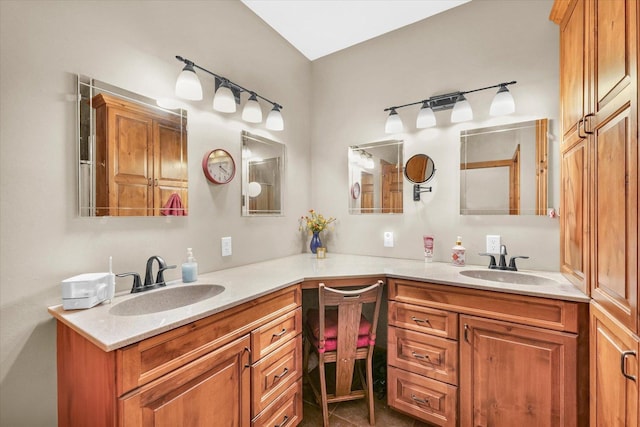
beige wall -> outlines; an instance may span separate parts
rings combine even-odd
[[[108,255],[113,255],[114,271],[142,271],[148,256],[160,253],[170,263],[181,264],[187,247],[193,247],[202,272],[301,252],[297,219],[309,206],[310,181],[308,171],[310,138],[309,123],[310,62],[238,1],[178,1],[172,2],[126,1],[24,1],[14,2],[0,1],[1,94],[0,197],[1,230],[0,273],[1,388],[0,426],[50,426],[56,423],[55,324],[46,311],[46,307],[60,302],[60,280],[84,272],[106,270]],[[213,79],[200,75],[207,92],[204,100],[189,110],[189,216],[185,218],[90,219],[76,218],[75,165],[75,73],[85,74],[149,97],[171,96],[181,65],[174,57],[180,54],[283,105],[286,131],[270,133],[262,126],[252,126],[241,121],[240,114],[229,116],[212,112]],[[284,217],[252,219],[240,217],[240,176],[224,187],[208,184],[201,171],[201,158],[207,150],[219,147],[229,150],[238,162],[241,151],[240,131],[244,129],[286,143],[288,159]],[[233,236],[233,256],[221,258],[220,237]],[[118,290],[130,287],[129,280],[118,279]],[[179,277],[180,269],[170,272],[170,279]]]
[[[468,262],[482,264],[488,262],[476,253],[485,251],[485,234],[500,234],[511,255],[530,255],[531,259],[520,263],[522,268],[559,270],[559,222],[545,217],[459,216],[459,132],[465,129],[545,117],[550,118],[551,148],[555,171],[558,167],[558,29],[548,18],[552,0],[510,1],[475,0],[452,10],[313,62],[312,133],[312,159],[313,205],[318,211],[340,218],[335,232],[328,235],[329,250],[352,253],[421,259],[423,255],[422,234],[435,234],[435,260],[448,260],[457,235],[462,235]],[[491,119],[487,112],[495,91],[491,90],[467,95],[474,110],[474,121],[453,125],[449,121],[450,111],[437,113],[438,127],[416,131],[415,121],[419,106],[398,110],[408,132],[393,136],[405,140],[405,159],[416,153],[426,153],[435,160],[436,174],[432,181],[433,193],[422,194],[422,202],[413,202],[410,184],[405,180],[404,215],[349,215],[347,146],[390,139],[384,132],[385,108],[421,100],[433,95],[478,88],[516,79],[517,84],[509,87],[516,101],[516,115]],[[383,248],[384,231],[395,232],[395,248]],[[558,173],[552,196],[558,206]]]
[[[478,1],[311,63],[237,1],[128,1],[74,2],[68,1],[16,2],[4,0],[0,2],[0,387],[0,425],[51,426],[56,420],[55,327],[45,308],[59,302],[59,280],[83,272],[104,270],[109,255],[113,255],[115,271],[141,271],[148,256],[159,253],[172,263],[181,263],[186,246],[193,247],[203,272],[300,252],[307,244],[297,231],[297,218],[311,207],[340,219],[335,230],[325,236],[330,251],[421,258],[421,235],[426,232],[436,234],[436,259],[444,260],[456,234],[461,234],[474,262],[488,232],[501,234],[511,253],[532,255],[530,267],[558,269],[558,223],[545,218],[462,217],[458,216],[458,130],[493,124],[480,109],[488,107],[492,93],[469,96],[477,117],[473,123],[451,126],[442,112],[438,129],[404,134],[407,156],[422,151],[432,156],[436,164],[435,192],[416,204],[406,191],[404,215],[350,216],[347,212],[347,146],[389,138],[383,132],[385,107],[448,91],[470,89],[512,79],[520,81],[513,89],[519,116],[507,120],[550,117],[552,133],[557,136],[558,73],[557,28],[547,20],[551,1]],[[186,218],[82,219],[76,217],[75,170],[74,73],[85,74],[151,97],[170,96],[180,65],[173,56],[182,55],[284,104],[285,132],[272,133],[210,110],[211,94],[189,110],[190,216]],[[240,217],[240,179],[220,188],[209,185],[202,175],[199,162],[207,149],[226,147],[238,160],[242,128],[287,143],[285,217],[249,219]],[[220,257],[220,237],[233,236],[233,257]],[[396,232],[396,248],[382,248],[382,232],[388,230]],[[416,110],[401,112],[406,124],[415,120]],[[129,283],[119,282],[118,289],[126,289]]]

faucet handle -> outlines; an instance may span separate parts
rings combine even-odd
[[[127,272],[129,273],[124,273],[116,274],[117,277],[120,277],[133,276],[133,285],[130,293],[134,293],[139,292],[143,290],[143,285],[142,287],[140,276],[138,273],[132,272]]]
[[[510,260],[508,270],[515,271],[517,271],[516,263],[515,260],[519,258],[524,259],[529,259],[529,256],[512,256]]]
[[[490,257],[490,262],[488,268],[491,269],[496,269],[496,260],[494,254],[486,253],[480,253],[478,254],[482,256],[486,256]]]
[[[160,267],[157,274],[156,279],[156,285],[161,286],[166,286],[165,280],[163,275],[165,270],[178,268],[177,267],[176,265],[172,265],[168,266],[164,265],[164,266]]]

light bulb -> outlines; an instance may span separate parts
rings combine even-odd
[[[390,112],[385,125],[385,133],[389,134],[396,133],[400,133],[404,131],[404,127],[401,119],[395,109],[396,108],[391,108]]]
[[[501,85],[493,100],[490,107],[490,115],[495,116],[506,115],[515,112],[515,102],[513,97],[510,92],[505,85]]]
[[[451,116],[451,123],[457,123],[472,120],[473,118],[473,112],[470,104],[466,99],[463,94],[460,94],[457,99],[452,111]]]
[[[432,127],[436,125],[436,119],[433,111],[430,107],[427,101],[425,101],[422,106],[418,114],[416,122],[416,126],[418,129]]]
[[[271,130],[280,131],[284,129],[284,123],[282,115],[280,111],[280,106],[277,104],[275,104],[272,109],[269,113],[266,120],[266,125],[267,129]]]
[[[262,115],[262,111],[259,103],[258,102],[256,94],[252,93],[248,100],[243,109],[242,115],[242,119],[247,122],[254,123],[261,123],[263,118]]]
[[[193,67],[191,64],[187,64],[179,75],[176,82],[175,92],[178,97],[189,100],[202,100],[203,98],[202,87]]]
[[[232,113],[236,112],[236,104],[235,97],[232,91],[229,86],[228,82],[222,81],[216,92],[214,96],[213,103],[213,109],[220,112],[228,113]]]

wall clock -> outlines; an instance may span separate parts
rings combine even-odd
[[[351,192],[353,199],[357,199],[360,197],[361,191],[360,184],[357,182],[352,185]]]
[[[234,177],[236,169],[235,163],[231,155],[225,149],[217,149],[207,152],[205,155],[202,162],[203,172],[206,178],[211,182],[217,184],[225,184],[230,182]]]

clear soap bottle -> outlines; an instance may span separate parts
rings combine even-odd
[[[185,283],[195,282],[197,280],[198,270],[197,262],[193,256],[192,248],[187,248],[187,261],[182,264],[182,281]]]

